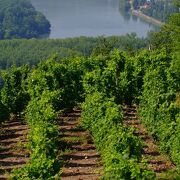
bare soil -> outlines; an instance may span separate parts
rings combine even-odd
[[[64,166],[62,170],[62,174],[61,176],[62,180],[96,180],[100,179],[102,168],[100,156],[96,150],[95,145],[94,147],[93,141],[90,135],[87,131],[82,130],[79,126],[80,115],[81,111],[79,110],[73,110],[72,112],[68,113],[60,118],[60,130],[61,134],[62,146],[64,149],[64,153],[63,157],[64,161]]]
[[[10,172],[14,169],[22,167],[28,160],[28,152],[26,147],[27,137],[28,128],[26,124],[23,123],[22,119],[18,118],[8,121],[0,126],[0,180],[4,180],[9,178],[10,174]]]
[[[148,165],[148,169],[150,169],[154,171],[155,172],[158,179],[174,179],[173,174],[173,172],[176,168],[176,166],[172,163],[167,155],[161,153],[157,144],[153,138],[148,132],[147,129],[142,123],[137,113],[137,106],[129,106],[125,105],[123,110],[124,114],[124,124],[131,127],[135,128],[135,130],[134,134],[142,139],[144,145],[142,154],[145,160],[147,160]]]

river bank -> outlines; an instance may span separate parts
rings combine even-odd
[[[164,25],[164,23],[156,19],[146,15],[141,12],[137,10],[131,9],[131,13],[134,15],[139,17],[145,20],[158,26],[160,26]]]

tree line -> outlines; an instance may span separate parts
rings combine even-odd
[[[0,0],[0,40],[4,39],[23,38],[28,38],[26,39],[34,38],[38,38],[46,35],[48,36],[50,32],[50,24],[49,22],[42,13],[36,11],[36,9],[34,8],[29,0]]]
[[[110,48],[119,48],[125,50],[132,51],[136,51],[139,49],[147,46],[147,40],[143,38],[139,38],[133,33],[125,36],[113,37],[99,37],[95,38],[91,37],[84,37],[64,39],[59,39],[55,40],[51,39],[40,39],[42,40],[34,39],[27,40],[23,39],[5,40],[0,41],[0,69],[6,69],[10,68],[13,64],[19,66],[26,64],[29,64],[32,68],[32,66],[37,64],[41,61],[50,57],[54,54],[57,54],[61,58],[76,56],[90,56],[99,44],[104,44],[105,49],[107,45]]]

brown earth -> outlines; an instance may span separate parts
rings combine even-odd
[[[93,141],[90,135],[87,131],[82,130],[79,126],[80,115],[81,111],[79,110],[74,110],[74,111],[63,116],[61,116],[60,121],[60,127],[62,146],[64,149],[64,153],[63,157],[64,161],[64,166],[62,170],[62,174],[61,176],[62,180],[96,180],[100,179],[102,168],[100,156],[96,150],[95,146],[93,145]]]
[[[0,126],[0,180],[3,180],[8,179],[10,172],[14,169],[16,169],[22,167],[28,160],[28,154],[26,146],[27,138],[28,127],[27,126],[25,123],[23,123],[22,119],[18,118],[16,119],[15,119],[8,121]]]
[[[146,128],[141,122],[139,116],[138,118],[137,110],[137,106],[129,106],[125,105],[123,109],[124,115],[124,124],[131,127],[135,128],[135,130],[134,134],[142,139],[144,145],[142,154],[144,159],[147,161],[148,165],[148,169],[152,170],[156,173],[157,179],[175,179],[175,174],[176,166],[172,163],[167,155],[161,153],[159,149],[157,144],[153,138],[148,132]]]
[[[100,179],[103,169],[101,163],[101,159],[93,143],[92,138],[88,132],[83,130],[79,125],[80,121],[80,117],[81,111],[75,108],[72,112],[65,114],[61,116],[59,121],[60,135],[60,147],[63,152],[63,158],[64,164],[61,176],[62,180],[96,180]],[[0,180],[8,179],[11,170],[22,167],[28,160],[28,153],[26,145],[27,143],[27,138],[28,128],[22,119],[18,118],[8,121],[0,126]],[[142,139],[144,144],[143,151],[143,158],[147,161],[148,165],[148,169],[152,170],[156,173],[157,179],[175,179],[175,174],[174,174],[176,167],[170,160],[167,155],[161,153],[156,142],[154,140],[145,127],[141,122],[137,114],[137,106],[124,106],[123,110],[124,112],[124,124],[130,127],[136,128],[134,134]]]

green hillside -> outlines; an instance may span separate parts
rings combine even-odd
[[[39,12],[37,12],[30,2],[31,1],[25,0],[0,0],[0,39],[24,38],[37,38],[42,36],[47,35],[50,33],[50,24],[43,14]]]

